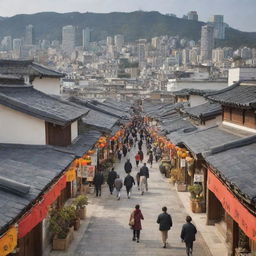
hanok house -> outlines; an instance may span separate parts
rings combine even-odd
[[[13,75],[24,80],[27,85],[33,84],[34,88],[47,94],[54,95],[60,95],[61,89],[60,79],[66,76],[62,73],[58,72],[36,63],[32,60],[3,60],[3,58],[0,62],[0,75]]]
[[[256,178],[255,180],[256,168],[255,162],[256,156],[256,135],[248,138],[238,140],[234,142],[213,148],[206,154],[205,158],[208,164],[208,182],[207,205],[207,223],[211,225],[217,225],[226,239],[229,255],[233,256],[244,255],[255,255],[256,251]]]
[[[189,116],[191,122],[198,126],[209,127],[214,126],[212,125],[220,124],[222,120],[222,109],[220,104],[218,103],[206,102],[206,103],[192,107],[181,110],[184,114]]]
[[[28,145],[6,144],[0,144],[0,246],[0,255],[35,256],[47,255],[50,248],[50,243],[51,235],[48,230],[49,222],[47,217],[49,209],[63,206],[68,197],[66,189],[70,183],[67,179],[67,174],[66,170],[75,157],[72,153],[46,145]]]
[[[0,118],[1,122],[0,127],[0,143],[7,143],[24,144],[45,145],[66,146],[71,144],[75,140],[78,135],[78,119],[89,111],[75,106],[70,106],[70,104],[66,103],[51,96],[43,93],[35,89],[30,85],[25,85],[22,81],[4,80],[0,81]]]
[[[255,212],[255,204],[254,200],[255,184],[252,183],[255,179],[255,149],[254,144],[247,146],[250,142],[254,142],[254,138],[247,140],[243,140],[234,144],[223,145],[222,147],[212,150],[211,155],[207,160],[210,164],[208,174],[208,187],[209,191],[208,198],[208,214],[209,224],[221,221],[224,223],[224,234],[229,244],[230,255],[242,255],[235,251],[235,247],[248,247],[248,243],[255,254],[255,244],[256,236],[255,225],[256,221]],[[208,98],[213,101],[220,103],[223,109],[223,125],[233,131],[239,130],[248,133],[256,134],[256,81],[241,81],[221,91],[210,94]],[[247,240],[247,245],[242,246],[239,241]],[[215,183],[214,187],[210,185]],[[221,160],[225,157],[225,161]],[[214,162],[210,161],[214,158]]]

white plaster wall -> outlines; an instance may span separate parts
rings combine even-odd
[[[60,95],[60,79],[58,78],[46,78],[44,77],[40,79],[38,76],[37,79],[36,77],[32,83],[32,84],[34,87],[34,88],[47,94],[54,95]]]
[[[78,135],[78,121],[76,121],[72,123],[71,126],[71,141],[73,141]]]
[[[230,86],[236,82],[240,81],[241,80],[256,80],[256,68],[232,68],[234,69],[229,69],[228,84],[228,86]]]
[[[204,97],[196,95],[190,95],[190,100],[189,98],[190,106],[191,107],[192,107],[200,105],[206,103],[207,101]]]
[[[44,145],[46,144],[45,121],[36,118],[9,108],[2,105],[0,105],[0,143],[10,143],[25,144]]]
[[[222,115],[217,116],[216,118],[208,120],[205,122],[205,126],[207,127],[211,127],[216,125],[220,125],[222,122]]]

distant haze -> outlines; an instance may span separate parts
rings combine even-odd
[[[51,11],[63,13],[76,11],[81,12],[97,12],[102,13],[115,12],[128,12],[137,10],[150,11],[158,11],[162,13],[173,13],[180,17],[192,10],[196,10],[199,16],[199,20],[203,21],[207,21],[210,16],[214,14],[221,14],[225,16],[225,22],[235,28],[245,31],[256,31],[256,18],[255,14],[256,8],[256,0],[64,0],[46,0],[42,1],[30,0],[0,0],[0,16],[7,17],[13,16],[17,14],[28,14],[47,11]]]

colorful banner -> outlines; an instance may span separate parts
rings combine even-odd
[[[18,237],[21,238],[25,236],[28,233],[38,224],[46,217],[48,211],[48,207],[58,198],[61,192],[66,186],[66,175],[63,175],[43,196],[43,197],[42,201],[35,205],[33,207],[26,215],[22,217],[18,223]]]
[[[17,244],[17,229],[15,227],[11,227],[0,239],[0,256],[5,256],[11,253],[16,248]]]
[[[212,191],[221,203],[223,207],[230,216],[236,221],[239,226],[249,238],[255,241],[256,241],[256,217],[252,214],[240,203],[238,199],[233,196],[233,195],[221,181],[209,170],[208,171],[208,189]]]
[[[72,168],[74,169],[69,169],[66,173],[66,182],[73,182],[71,181],[75,180],[76,176],[76,169]]]

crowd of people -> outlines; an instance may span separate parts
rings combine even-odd
[[[121,163],[123,157],[125,161],[123,169],[125,174],[125,176],[123,180],[113,167],[109,173],[106,180],[108,185],[110,194],[116,193],[117,200],[121,200],[121,191],[124,186],[126,189],[127,198],[130,199],[133,186],[136,186],[142,196],[148,190],[149,168],[152,168],[154,162],[158,162],[162,157],[162,150],[150,135],[147,129],[147,125],[140,119],[134,119],[132,123],[125,131],[121,145],[118,149],[116,157]],[[197,231],[194,225],[191,223],[192,219],[189,215],[186,219],[186,224],[183,225],[180,237],[186,243],[186,251],[188,256],[192,255],[193,245]],[[167,208],[164,206],[161,213],[158,217],[156,222],[159,224],[159,229],[161,233],[163,245],[163,249],[167,247],[168,232],[173,225],[171,215],[167,212]],[[129,224],[133,232],[132,240],[139,243],[140,239],[140,232],[142,228],[141,220],[145,219],[138,203],[130,215]],[[95,186],[96,196],[101,196],[101,187],[104,182],[104,175],[100,169],[95,175],[93,182]],[[134,178],[132,175],[133,166],[130,159],[130,153],[132,149],[136,150],[136,153],[134,157],[136,168],[136,175]]]

